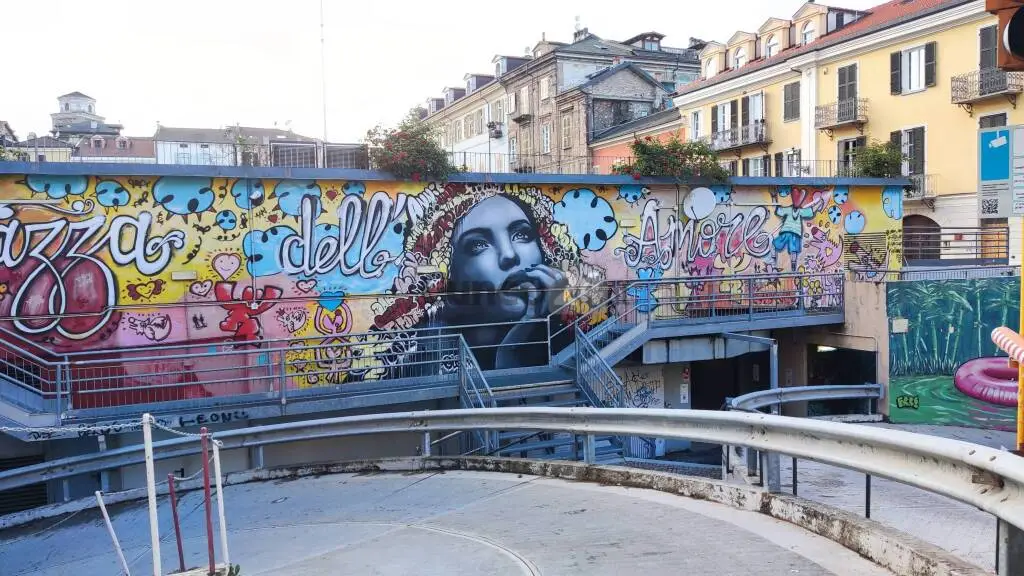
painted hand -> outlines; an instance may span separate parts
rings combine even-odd
[[[528,305],[523,320],[535,319],[544,317],[559,306],[563,298],[563,292],[568,284],[567,278],[561,271],[546,265],[537,265],[526,269],[525,275],[529,280],[524,287],[528,292]]]

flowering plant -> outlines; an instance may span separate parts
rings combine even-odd
[[[630,161],[616,163],[612,169],[614,173],[631,175],[638,180],[642,177],[673,177],[682,179],[705,178],[715,182],[725,182],[729,177],[728,171],[719,164],[717,153],[705,142],[701,141],[684,142],[676,136],[664,141],[647,136],[643,138],[636,138],[631,145],[633,157]]]
[[[418,111],[414,109],[407,116],[396,128],[384,128],[379,125],[368,132],[365,140],[369,147],[372,166],[376,169],[386,171],[399,178],[420,181],[445,180],[449,174],[459,171],[451,162],[448,154],[441,146],[437,137],[436,128],[420,119]]]

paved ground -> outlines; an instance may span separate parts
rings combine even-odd
[[[334,475],[283,482],[240,485],[226,489],[232,560],[240,564],[244,575],[366,574],[385,575],[614,575],[627,574],[806,575],[874,576],[888,573],[833,542],[762,515],[657,492],[508,474],[452,472],[439,474]],[[107,533],[95,513],[85,512],[42,534],[43,525],[0,534],[0,572],[3,576],[44,575],[108,576],[119,572]],[[148,550],[148,528],[145,505],[133,504],[113,509],[116,530],[135,574],[151,574]],[[187,494],[181,503],[188,566],[203,563],[202,515],[198,493]],[[177,566],[167,504],[161,503],[162,532],[168,536],[163,551],[165,572]]]
[[[932,543],[982,568],[994,571],[996,548],[996,518],[990,514],[947,498],[891,481],[872,478],[872,519]],[[801,460],[798,464],[798,495],[862,515],[865,509],[865,475],[837,468]],[[1015,433],[940,426],[872,424],[878,426],[956,439],[998,448],[1004,447],[1011,449],[1015,444]],[[791,461],[783,456],[782,463],[783,491],[791,492]]]

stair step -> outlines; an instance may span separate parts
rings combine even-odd
[[[584,406],[585,402],[579,398],[572,398],[570,399],[552,400],[548,401],[534,402],[529,402],[527,405],[531,407],[575,407]]]
[[[552,396],[576,395],[579,391],[578,387],[574,384],[564,385],[521,391],[517,393],[511,393],[503,394],[495,391],[494,398],[499,402],[507,402],[527,398],[540,398]]]
[[[533,383],[512,385],[496,387],[492,387],[492,391],[496,396],[503,395],[513,395],[517,396],[522,393],[530,393],[539,390],[564,387],[575,387],[574,381],[567,379],[560,379]]]
[[[539,450],[545,450],[551,448],[556,448],[572,444],[572,439],[567,437],[565,438],[557,438],[552,440],[536,442],[526,442],[511,446],[504,447],[499,449],[496,454],[516,453],[525,452],[527,453]]]

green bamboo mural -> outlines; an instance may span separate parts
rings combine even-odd
[[[1020,308],[1020,278],[999,277],[973,280],[930,280],[893,282],[887,286],[887,313],[890,324],[890,417],[893,422],[939,424],[1008,429],[1015,427],[1015,408],[993,404],[961,392],[954,384],[954,373],[964,364],[972,360],[1003,355],[992,342],[989,335],[994,328],[1005,325],[1017,331]],[[906,330],[893,331],[902,321],[906,321]]]

